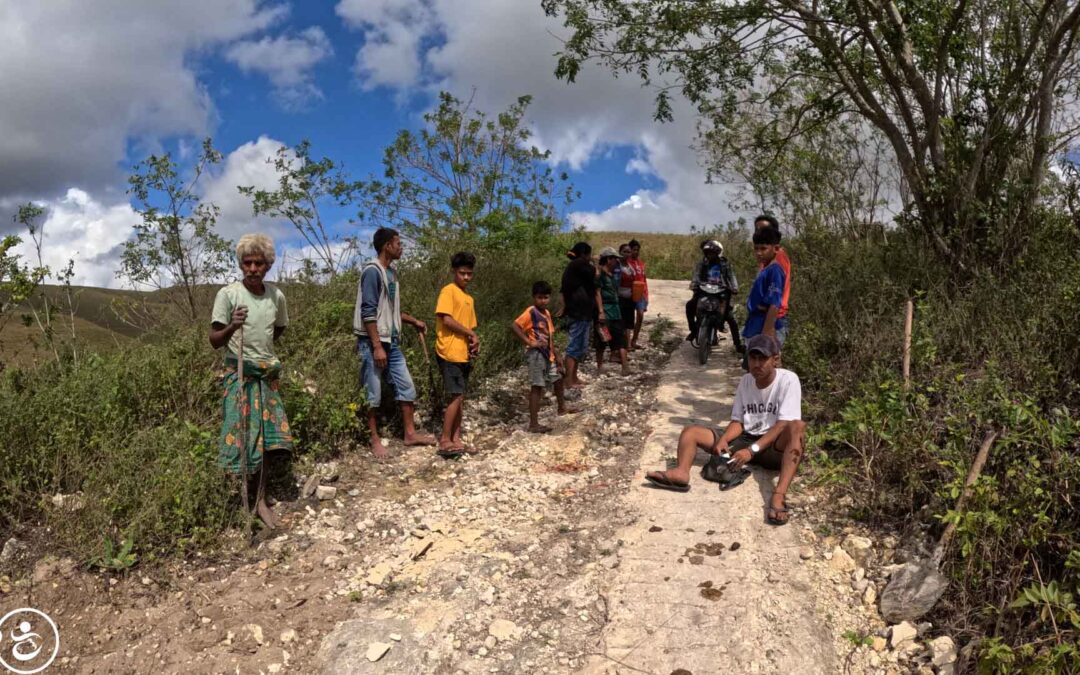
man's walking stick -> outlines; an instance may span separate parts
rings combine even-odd
[[[251,532],[251,521],[249,509],[248,478],[247,432],[248,428],[247,419],[246,392],[244,380],[243,350],[244,344],[244,330],[242,325],[239,330],[239,344],[237,360],[237,375],[239,390],[238,402],[240,414],[240,452],[239,463],[242,476],[241,483],[241,502],[244,513],[245,531],[245,540],[250,542]]]

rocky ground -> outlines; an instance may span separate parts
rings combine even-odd
[[[609,647],[626,609],[614,584],[630,569],[631,532],[654,528],[642,506],[641,461],[658,415],[657,391],[671,369],[667,354],[680,342],[675,329],[665,339],[633,355],[633,375],[584,373],[591,381],[576,403],[588,412],[556,420],[551,404],[541,414],[556,432],[546,437],[525,434],[523,373],[511,373],[493,383],[466,413],[466,431],[481,454],[458,461],[439,460],[430,449],[393,448],[391,461],[374,461],[365,453],[350,454],[298,477],[301,498],[275,507],[285,524],[280,534],[254,548],[211,561],[196,559],[112,579],[77,568],[72,561],[53,558],[25,562],[25,574],[0,578],[0,603],[45,609],[60,625],[63,647],[56,671],[81,673],[204,672],[384,672],[670,672],[627,666]],[[855,528],[825,491],[793,494],[794,518],[784,532],[796,546],[776,553],[802,583],[783,586],[787,603],[812,607],[823,623],[821,672],[894,674],[952,673],[957,651],[926,624],[887,625],[878,613],[879,597],[892,564],[904,559],[895,539]],[[703,530],[686,535],[685,566],[739,559],[732,534]],[[767,653],[776,636],[767,624],[740,638],[748,645],[761,645],[760,672],[769,672],[784,660]],[[765,572],[745,580],[747,594],[766,606],[786,579]],[[693,587],[705,614],[731,609],[722,584]],[[684,285],[671,282],[670,290],[659,283],[652,292],[664,315],[676,317]],[[737,538],[747,552],[767,544],[768,526],[749,518]],[[719,656],[712,667],[673,670],[684,675],[730,671]],[[695,636],[697,642],[725,644],[723,631]],[[678,649],[657,632],[648,649]],[[12,545],[7,564],[17,570],[18,545]]]

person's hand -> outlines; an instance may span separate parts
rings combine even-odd
[[[474,333],[470,333],[468,337],[469,345],[469,351],[470,355],[474,356],[478,356],[480,351],[480,346],[479,337]]]
[[[238,305],[233,311],[230,326],[233,330],[237,330],[243,327],[244,324],[248,315],[248,311],[247,307],[243,305]]]
[[[379,342],[373,345],[373,358],[376,368],[380,370],[385,369],[388,363],[388,358],[386,352]]]
[[[541,349],[545,346],[538,340],[529,340],[529,348],[534,349]]]
[[[776,334],[775,331],[775,327],[771,328],[767,328],[763,329],[763,334],[775,338]]]
[[[724,438],[720,438],[712,448],[712,453],[718,455],[722,455],[728,450],[729,444]]]
[[[415,320],[413,325],[419,334],[421,338],[426,338],[427,328],[426,323],[420,320]]]
[[[601,312],[598,318],[598,322],[602,324],[606,323],[606,319],[605,315]]]
[[[565,375],[566,369],[565,371],[565,366],[562,360],[556,360],[556,371],[560,376]]]
[[[731,468],[735,471],[740,470],[752,458],[753,454],[749,448],[744,448],[734,453],[730,462]]]
[[[565,314],[565,309],[564,307],[560,307],[554,314],[554,318],[562,318]]]

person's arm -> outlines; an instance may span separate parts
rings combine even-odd
[[[769,266],[773,269],[772,278],[768,280],[768,295],[767,300],[769,304],[766,314],[762,333],[774,337],[776,333],[775,326],[782,301],[785,276],[779,265],[775,264]]]
[[[273,335],[273,342],[278,341],[285,331],[289,323],[287,304],[284,294],[280,290],[275,287],[276,291],[275,316]]]
[[[441,317],[443,321],[443,327],[452,332],[468,339],[471,344],[478,344],[478,337],[474,331],[466,327],[450,315],[438,312],[437,316]]]
[[[598,319],[600,323],[605,323],[606,319],[603,306],[602,297],[601,293],[598,287],[595,292],[595,297],[598,310]]]
[[[763,334],[775,337],[776,334],[775,327],[776,320],[778,316],[779,308],[777,305],[770,305],[766,314],[763,330]]]
[[[737,278],[735,274],[734,267],[730,263],[725,267],[727,268],[728,286],[731,291],[732,295],[737,295],[739,290],[739,286]]]
[[[243,327],[249,310],[244,306],[239,306],[232,310],[230,323],[226,324],[216,321],[212,322],[209,334],[209,342],[214,349],[218,349],[226,345],[236,331]]]
[[[231,301],[225,289],[221,289],[216,295],[211,318],[211,327],[209,331],[209,341],[214,350],[225,346],[236,331],[243,327],[248,311],[246,306],[240,305],[235,307],[231,306]]]
[[[402,312],[401,315],[402,322],[413,326],[420,334],[421,338],[426,337],[427,327],[424,321],[417,319],[406,313]]]
[[[369,267],[362,273],[360,285],[361,307],[361,318],[364,332],[372,345],[372,357],[376,368],[382,370],[387,366],[388,358],[379,335],[377,321],[379,301],[382,290],[382,280],[378,270],[373,267]]]
[[[520,325],[515,321],[510,325],[514,334],[527,348],[534,349],[538,349],[542,347],[539,342],[535,340],[531,340]]]
[[[743,426],[741,422],[736,420],[731,420],[727,426],[724,432],[711,451],[715,454],[722,454],[727,451],[729,444],[743,433]]]
[[[695,291],[699,288],[699,279],[703,262],[699,260],[695,265],[693,270],[692,275],[690,282],[690,290]]]

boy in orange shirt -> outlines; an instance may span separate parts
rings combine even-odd
[[[476,259],[472,253],[459,252],[452,257],[451,262],[455,279],[441,290],[436,307],[436,355],[443,375],[444,389],[451,398],[445,412],[442,432],[439,442],[438,456],[448,459],[475,452],[466,448],[461,436],[464,400],[471,368],[471,360],[479,355],[479,339],[475,332],[477,324],[473,298],[464,291],[472,280]]]
[[[527,431],[531,433],[548,433],[552,431],[551,427],[539,424],[538,417],[541,398],[545,389],[553,385],[558,405],[557,414],[561,415],[577,413],[577,409],[567,408],[565,403],[563,377],[565,370],[553,344],[554,326],[548,307],[552,293],[552,286],[545,281],[536,281],[532,287],[533,305],[527,308],[513,323],[511,327],[515,335],[526,347],[525,355],[530,379],[529,408],[530,423]]]

